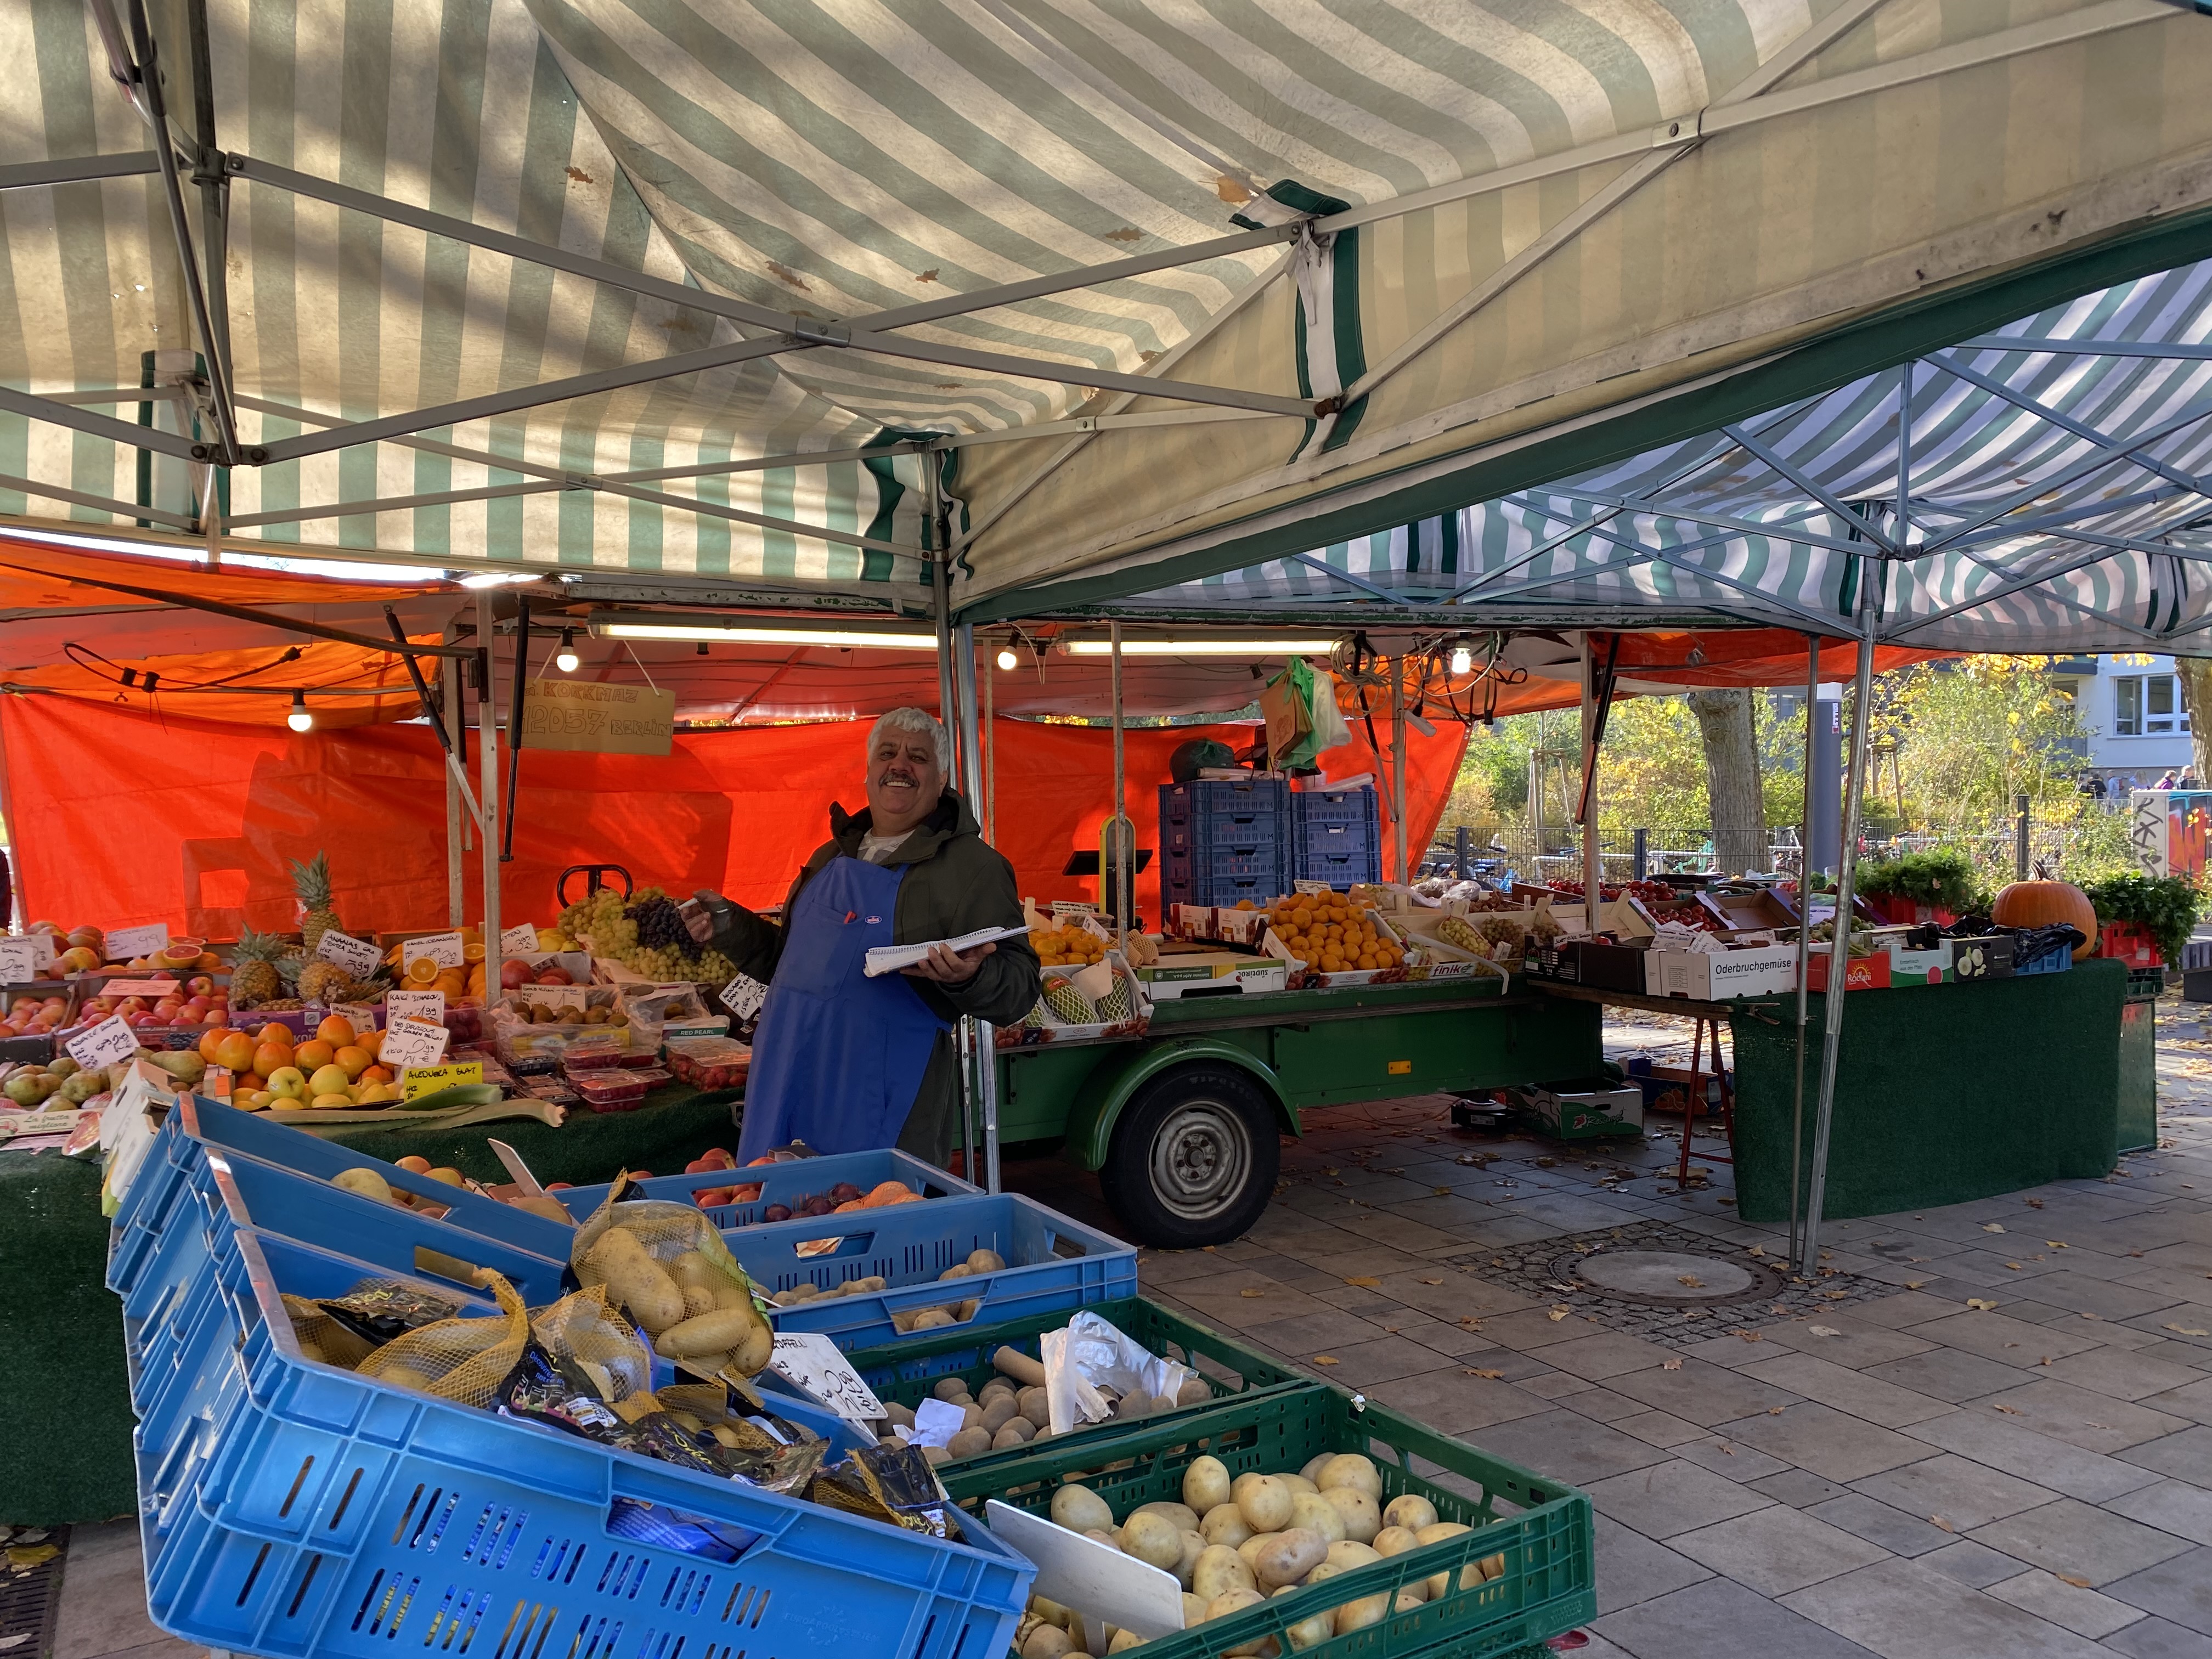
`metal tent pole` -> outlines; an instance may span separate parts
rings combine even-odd
[[[936,533],[942,521],[936,468],[925,457],[924,473],[928,521],[925,539],[933,544],[931,562],[934,616],[939,676],[939,717],[953,744],[956,776],[959,764],[958,714],[944,544]],[[963,1019],[957,1027],[956,1045],[959,1079],[963,1178],[973,1184],[975,1175],[975,1105],[968,1022]]]
[[[1819,1240],[1844,1014],[1856,848],[1869,747],[1868,736],[1875,645],[1874,633],[1875,610],[1870,600],[1863,600],[1841,845],[1839,854],[1829,988],[1826,994],[1826,1021],[1804,1239],[1799,1272],[1809,1279],[1818,1270]],[[1871,586],[1863,555],[1858,568],[1862,587]]]
[[[1595,648],[1591,635],[1586,629],[1582,635],[1581,744],[1583,776],[1582,823],[1585,931],[1595,937],[1599,930],[1601,912],[1602,860],[1597,836],[1596,746],[1597,697]]]
[[[1412,880],[1407,864],[1408,842],[1405,819],[1407,732],[1403,684],[1404,658],[1390,658],[1392,744],[1393,750],[1391,790],[1395,879],[1404,884]]]
[[[1121,640],[1121,623],[1117,618],[1109,623],[1114,783],[1113,809],[1108,826],[1112,862],[1111,876],[1115,931],[1120,945],[1126,952],[1131,884],[1128,868],[1132,838],[1126,814],[1126,781]]]
[[[499,742],[493,650],[495,623],[493,590],[480,589],[477,605],[478,662],[483,678],[479,706],[479,742],[482,875],[487,993],[497,985],[500,969],[495,964],[501,922],[500,848],[500,819],[504,810],[500,791]]]
[[[1796,1036],[1792,1123],[1792,1152],[1790,1166],[1790,1258],[1802,1272],[1803,1265],[1799,1254],[1800,1237],[1805,1048],[1808,1019],[1808,961],[1809,926],[1812,823],[1812,774],[1814,737],[1814,722],[1820,676],[1820,636],[1808,634],[1808,673],[1805,703],[1806,733],[1801,778],[1804,787],[1801,806],[1801,843],[1798,897],[1800,921],[1796,956]]]
[[[447,869],[449,927],[458,929],[465,922],[465,853],[467,848],[471,820],[462,801],[458,769],[449,760],[443,771],[447,806]],[[461,665],[449,659],[440,663],[444,703],[438,714],[453,742],[452,753],[459,753],[459,737],[464,728],[461,702],[465,677]]]
[[[972,625],[963,623],[953,630],[954,647],[951,659],[959,737],[961,787],[980,820],[981,815],[982,775],[981,734],[978,718],[976,643]],[[979,1107],[987,1192],[1000,1191],[1000,1153],[994,1028],[988,1021],[972,1019],[971,1055],[974,1097]]]
[[[979,670],[981,677],[983,704],[979,727],[983,756],[981,785],[983,797],[981,819],[986,840],[995,842],[995,779],[994,678],[988,668]]]

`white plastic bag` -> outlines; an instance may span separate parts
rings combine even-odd
[[[1341,714],[1330,671],[1325,666],[1314,672],[1311,703],[1314,728],[1313,751],[1316,756],[1352,742],[1353,737]]]
[[[1082,1425],[1103,1421],[1111,1411],[1099,1389],[1109,1386],[1124,1398],[1139,1391],[1173,1401],[1182,1386],[1197,1374],[1180,1363],[1156,1357],[1095,1313],[1078,1312],[1065,1329],[1042,1334],[1040,1342],[1052,1432],[1060,1436]]]

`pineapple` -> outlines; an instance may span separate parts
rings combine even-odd
[[[325,853],[319,851],[305,865],[297,860],[290,860],[295,894],[302,910],[301,928],[304,953],[313,957],[325,931],[338,926],[338,919],[331,906],[331,882]]]
[[[282,985],[275,961],[283,951],[283,942],[273,935],[248,929],[243,930],[235,949],[235,962],[231,978],[231,1001],[235,1007],[252,1007],[276,997]]]
[[[349,993],[352,981],[348,971],[336,964],[319,959],[304,963],[298,974],[297,992],[304,1000],[328,1005],[343,1000]]]

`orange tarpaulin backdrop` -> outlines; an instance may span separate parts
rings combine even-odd
[[[390,724],[306,734],[137,713],[58,696],[0,697],[9,822],[27,918],[114,927],[161,922],[194,937],[233,938],[242,925],[279,930],[296,926],[286,860],[328,852],[343,926],[356,932],[438,925],[447,915],[445,804],[440,752],[426,727]],[[713,886],[751,906],[778,903],[799,863],[825,837],[830,802],[858,809],[866,721],[682,734],[667,758],[525,751],[514,861],[502,868],[504,921],[550,922],[557,875],[568,865],[613,862],[679,896]],[[1102,728],[996,721],[997,843],[1015,865],[1024,894],[1041,899],[1087,897],[1083,881],[1059,874],[1071,849],[1093,848],[1110,792],[1111,734]],[[1251,726],[1131,730],[1127,735],[1127,808],[1141,847],[1158,848],[1156,793],[1176,744],[1208,734],[1244,746]],[[1419,854],[1434,831],[1464,749],[1464,729],[1449,723],[1428,738],[1409,732],[1408,846]],[[1340,778],[1379,769],[1363,738],[1322,757],[1326,774]],[[465,855],[471,918],[479,915],[479,852]],[[1158,918],[1158,866],[1139,880],[1140,905]]]

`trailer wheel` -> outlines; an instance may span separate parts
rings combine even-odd
[[[1248,1231],[1273,1196],[1279,1165],[1278,1127],[1273,1106],[1252,1079],[1232,1066],[1201,1064],[1171,1070],[1148,1082],[1122,1111],[1099,1178],[1107,1200],[1140,1243],[1179,1249],[1225,1243]]]

